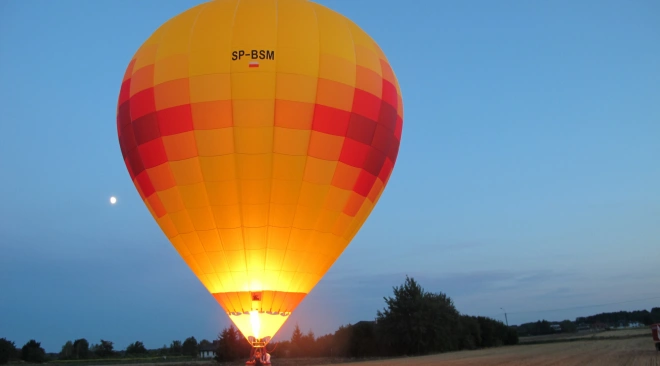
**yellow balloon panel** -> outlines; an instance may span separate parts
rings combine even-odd
[[[215,0],[195,7],[167,21],[140,47],[129,64],[120,91],[117,114],[119,143],[127,169],[143,201],[179,254],[247,336],[272,336],[331,266],[364,223],[385,188],[395,164],[400,144],[403,116],[402,98],[396,78],[382,50],[362,29],[338,13],[306,0]],[[261,324],[258,330],[253,329],[255,318]]]

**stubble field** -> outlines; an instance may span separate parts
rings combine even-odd
[[[623,365],[630,366],[660,366],[660,352],[656,351],[649,331],[647,337],[640,336],[640,332],[631,331],[617,334],[611,334],[604,332],[588,336],[590,339],[542,344],[520,345],[473,351],[454,352],[436,355],[355,363],[351,365],[370,366],[376,365],[391,366],[409,365],[424,366],[438,365],[449,366],[466,366],[470,365],[489,366],[526,366],[530,365],[555,366]],[[618,335],[620,339],[609,339]]]
[[[608,330],[604,331],[586,331],[575,333],[564,333],[549,335],[522,337],[520,339],[520,344],[526,344],[544,342],[586,340],[592,339],[592,340],[609,338],[612,339],[616,339],[634,337],[642,337],[646,336],[651,337],[651,330],[648,328],[637,328],[633,329]]]

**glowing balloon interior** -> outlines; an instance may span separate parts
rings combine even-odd
[[[172,18],[155,31],[138,50],[128,65],[119,95],[117,121],[119,140],[126,167],[144,203],[176,250],[249,341],[256,346],[267,343],[345,249],[379,200],[396,162],[402,132],[403,110],[400,88],[385,55],[371,37],[346,17],[320,5],[302,0],[218,0],[198,5]]]

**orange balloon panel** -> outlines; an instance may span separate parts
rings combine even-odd
[[[401,136],[403,109],[399,85],[385,56],[376,43],[353,22],[328,8],[303,0],[217,0],[193,7],[166,22],[141,46],[129,63],[119,95],[117,125],[121,150],[130,175],[145,204],[180,255],[236,323],[249,324],[249,311],[256,311],[263,324],[273,324],[260,332],[262,336],[274,336],[284,316],[293,311],[340,255],[368,217],[386,185],[396,161]],[[246,337],[255,331],[239,327]]]

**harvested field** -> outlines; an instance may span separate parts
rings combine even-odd
[[[600,332],[595,335],[595,337],[624,337],[645,336],[652,337],[652,331],[648,326],[643,328],[631,329],[613,330]]]
[[[621,365],[632,366],[660,366],[660,352],[656,351],[651,338],[636,337],[623,339],[611,339],[592,341],[581,341],[544,344],[511,346],[485,350],[456,352],[422,357],[386,360],[356,363],[350,365],[355,366],[370,366],[374,365],[393,366],[407,365],[424,366],[438,365],[447,366],[465,366],[472,365],[487,366],[491,365],[504,366],[521,366],[534,365],[557,366]]]
[[[616,338],[644,337],[646,336],[651,337],[651,329],[645,327],[645,328],[613,330],[593,331],[589,331],[574,333],[564,333],[549,335],[521,337],[519,338],[520,344],[533,343],[541,343],[559,341],[565,341],[589,339]]]

